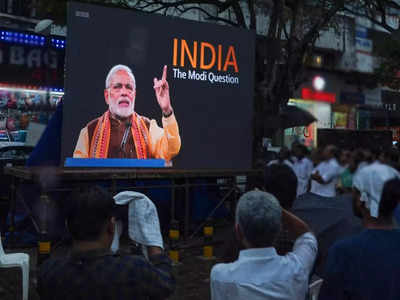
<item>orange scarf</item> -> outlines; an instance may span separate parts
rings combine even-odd
[[[111,128],[110,115],[109,110],[100,117],[95,128],[90,146],[89,157],[94,158],[107,158],[108,154],[108,150],[110,141]],[[134,141],[137,157],[139,159],[144,159],[148,158],[148,152],[149,132],[145,123],[143,119],[138,115],[135,112],[132,116],[132,122],[131,131]]]

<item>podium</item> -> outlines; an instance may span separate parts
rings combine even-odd
[[[162,159],[127,159],[109,158],[105,159],[99,158],[66,158],[64,166],[66,167],[89,168],[135,168],[162,168],[167,167],[166,161]]]

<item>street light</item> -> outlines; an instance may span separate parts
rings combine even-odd
[[[53,21],[49,19],[45,19],[40,21],[36,24],[34,31],[38,34],[41,34],[47,37],[48,36],[50,35],[51,31],[51,26],[53,23]]]
[[[40,224],[40,234],[38,246],[38,265],[50,255],[50,249],[51,243],[48,234],[47,222],[48,216],[48,212],[50,199],[47,194],[47,190],[48,186],[46,181],[41,181],[42,185],[41,187],[42,191],[42,195],[40,197],[40,203],[42,208]],[[45,36],[46,40],[45,47],[48,57],[50,48],[49,43],[49,37],[51,33],[51,26],[53,23],[53,21],[49,19],[44,19],[36,24],[34,31],[38,34]],[[46,100],[49,105],[50,102],[49,74],[49,68],[48,63],[45,69],[45,80],[46,96]]]
[[[36,24],[35,29],[34,28],[35,33],[43,35],[46,38],[45,49],[47,52],[48,61],[49,63],[49,50],[50,50],[48,37],[51,35],[51,27],[54,22],[50,19],[43,19]],[[47,104],[50,104],[50,96],[49,79],[50,75],[49,72],[49,68],[48,63],[46,67],[45,70],[45,78],[46,98]]]

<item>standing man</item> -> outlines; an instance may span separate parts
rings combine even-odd
[[[310,192],[319,196],[324,197],[336,197],[336,186],[338,182],[338,179],[343,170],[343,169],[339,164],[337,160],[339,156],[339,150],[336,146],[332,145],[327,145],[322,154],[323,161],[319,163],[312,173],[311,177],[312,181],[311,184],[311,188]]]
[[[294,300],[304,300],[308,289],[308,278],[314,263],[317,253],[317,240],[310,232],[310,228],[301,220],[289,212],[281,208],[276,198],[269,193],[258,191],[251,191],[241,197],[237,206],[235,228],[238,239],[245,249],[240,251],[239,258],[232,263],[218,264],[213,267],[211,273],[211,300],[218,300],[226,299],[233,300],[289,299]],[[288,231],[295,242],[292,251],[284,256],[278,255],[273,245],[275,239],[281,228],[281,222],[285,223]]]
[[[307,153],[307,147],[301,144],[294,144],[293,147],[293,153],[295,157],[294,167],[294,171],[297,177],[298,182],[297,189],[297,197],[302,195],[308,192],[310,178],[313,170],[313,164],[310,159],[306,157]]]
[[[134,109],[136,96],[136,84],[134,75],[129,67],[122,65],[116,65],[109,72],[106,79],[104,94],[108,109],[102,116],[91,121],[81,131],[73,154],[73,158],[136,158],[140,159],[157,158],[169,161],[179,153],[181,144],[178,125],[171,104],[168,83],[166,79],[167,75],[167,66],[164,66],[161,80],[154,78],[154,86],[155,94],[163,116],[162,120],[163,128],[160,128],[155,120],[151,120],[136,113]]]
[[[394,219],[394,213],[400,199],[400,174],[394,168],[378,163],[374,163],[365,167],[355,174],[353,181],[353,214],[362,219],[364,230],[357,235],[338,241],[330,248],[323,276],[324,280],[318,300],[376,299],[395,300],[400,299],[400,287],[399,283],[400,271],[400,230]]]

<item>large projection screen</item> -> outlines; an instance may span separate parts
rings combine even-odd
[[[180,146],[170,159],[173,168],[186,169],[246,169],[251,167],[252,155],[252,132],[254,76],[255,33],[251,31],[213,24],[203,23],[158,15],[141,14],[125,9],[114,8],[71,2],[68,7],[68,27],[65,88],[66,92],[63,108],[62,161],[79,152],[94,158],[158,158],[169,144],[169,153],[177,146],[171,142],[172,131],[163,130],[162,112],[154,88],[154,78],[160,81],[162,92],[166,91],[162,75],[167,65],[166,78],[169,89],[170,101],[179,130]],[[145,123],[134,123],[141,118],[120,122],[118,126],[113,123],[111,110],[115,113],[117,108],[112,109],[106,102],[106,96],[110,103],[115,100],[125,110],[129,103],[118,99],[123,93],[133,93],[134,112],[144,117]],[[120,64],[130,67],[135,78],[135,88],[126,83],[118,81],[116,75],[125,72],[120,70],[111,76],[109,88],[106,90],[106,78],[111,68]],[[110,148],[118,144],[125,151],[131,151],[133,156],[112,156]],[[131,150],[126,150],[129,145],[129,138],[134,146]],[[110,126],[120,128],[118,133],[114,133]],[[113,89],[119,89],[119,94],[113,94]],[[160,128],[154,129],[155,123]]]

